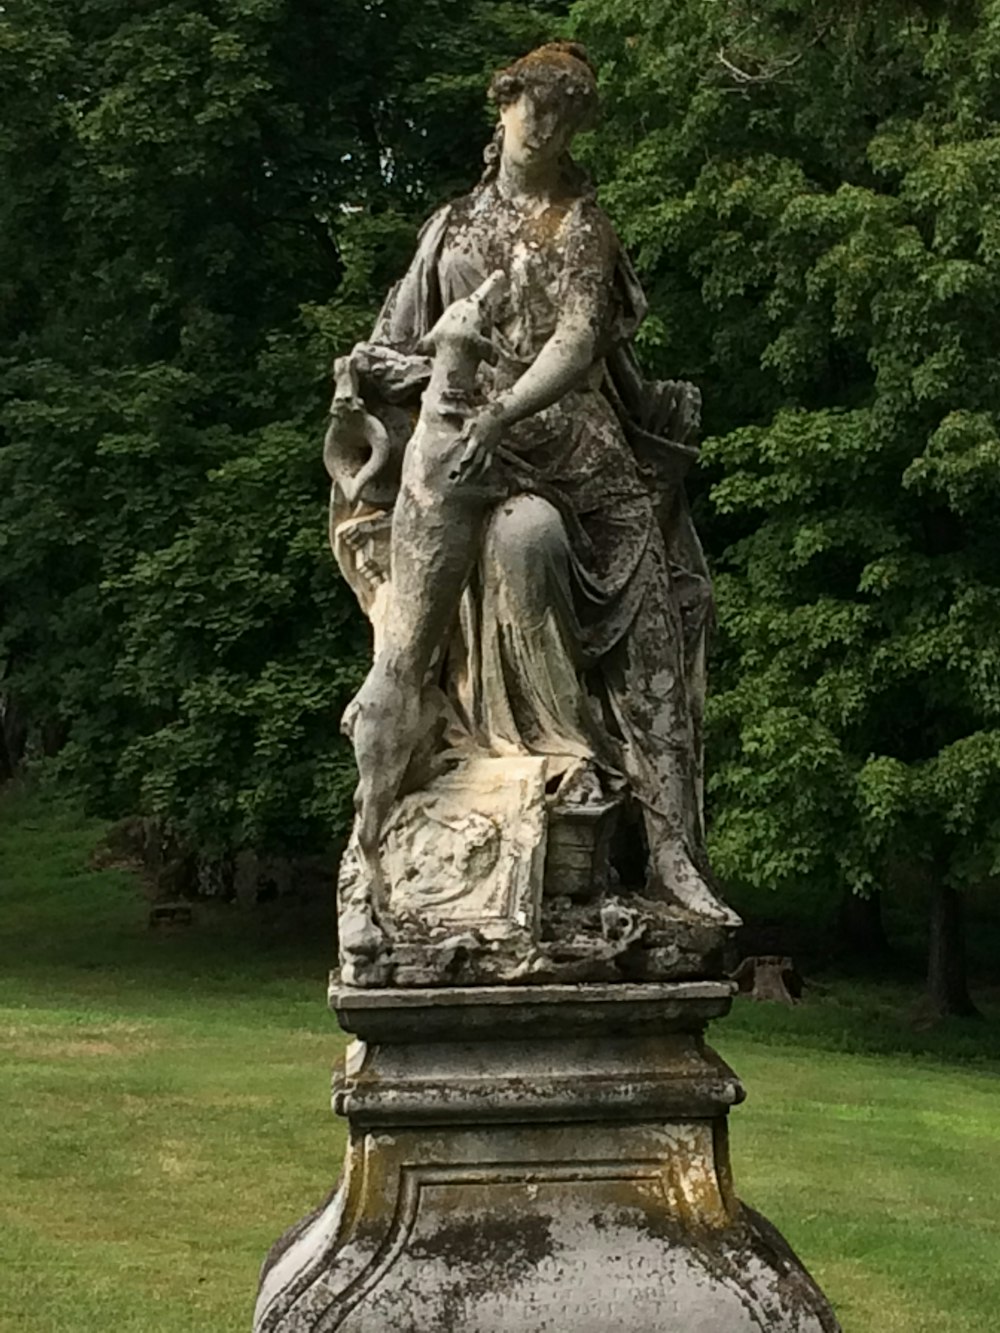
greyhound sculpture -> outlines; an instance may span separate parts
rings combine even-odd
[[[379,844],[386,820],[401,790],[413,755],[429,723],[425,697],[428,675],[443,642],[479,549],[479,535],[495,497],[489,487],[466,478],[461,465],[464,446],[463,427],[478,409],[477,378],[481,362],[495,359],[488,335],[495,303],[507,287],[503,272],[497,271],[469,296],[450,305],[417,349],[434,357],[430,379],[424,392],[419,419],[404,453],[400,486],[393,513],[391,537],[391,594],[383,641],[363,686],[345,712],[342,727],[353,743],[360,777],[355,794],[357,847],[370,883],[373,915],[379,919],[387,902]],[[380,435],[367,427],[372,459],[357,476],[371,477],[376,472],[376,451],[384,452]],[[341,412],[345,425],[350,418],[359,436],[366,430],[346,403]],[[354,494],[362,489],[355,479]]]

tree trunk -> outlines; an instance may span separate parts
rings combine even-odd
[[[940,1016],[980,1017],[979,1013],[970,996],[968,988],[962,898],[957,891],[944,885],[939,879],[934,885],[931,909],[928,973],[928,996],[933,1012]]]
[[[891,952],[882,918],[882,892],[874,891],[865,898],[846,889],[841,900],[838,916],[838,930],[842,942],[852,955],[867,959],[883,958]]]
[[[26,727],[10,697],[0,693],[0,781],[7,781],[15,776],[24,753],[27,731]]]
[[[732,976],[737,983],[740,992],[757,1001],[770,1001],[790,1005],[798,1003],[802,994],[803,982],[789,957],[769,955],[745,958]]]

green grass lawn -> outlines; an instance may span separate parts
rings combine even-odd
[[[344,1131],[328,1110],[329,1071],[343,1044],[323,1006],[329,932],[318,922],[273,921],[227,908],[199,908],[192,929],[161,933],[147,929],[148,905],[130,875],[87,865],[101,830],[49,796],[0,793],[0,1122],[0,1250],[5,1278],[0,1320],[2,1333],[248,1331],[258,1265],[272,1240],[324,1196],[336,1178]],[[1000,1071],[994,1008],[986,1025],[921,1033],[907,1026],[905,989],[837,984],[791,1012],[747,1003],[714,1032],[714,1044],[745,1079],[750,1101],[733,1116],[733,1154],[739,1192],[781,1227],[834,1300],[847,1333],[993,1333],[1000,1325]]]

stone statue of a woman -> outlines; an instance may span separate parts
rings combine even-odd
[[[490,86],[500,117],[483,178],[470,194],[442,207],[425,226],[411,267],[387,299],[370,340],[340,360],[326,456],[333,480],[330,538],[342,569],[376,628],[373,671],[345,716],[359,764],[358,820],[341,881],[341,959],[359,984],[482,979],[490,950],[506,959],[498,980],[633,976],[643,943],[665,955],[670,922],[719,931],[739,921],[710,887],[701,820],[700,732],[711,587],[682,489],[692,459],[701,401],[692,385],[642,381],[629,343],[645,312],[644,298],[610,223],[567,149],[597,107],[596,81],[581,46],[556,41],[500,70]]]
[[[430,219],[409,272],[389,297],[371,340],[338,361],[328,448],[333,551],[375,628],[375,661],[345,718],[358,759],[357,821],[339,878],[341,970],[329,1000],[351,1042],[333,1082],[333,1109],[350,1127],[339,1187],[273,1247],[262,1268],[254,1333],[453,1333],[644,1332],[841,1333],[831,1307],[773,1226],[737,1199],[728,1157],[727,1113],[743,1096],[737,1076],[703,1043],[706,1023],[729,1010],[734,984],[721,976],[721,946],[734,919],[708,885],[699,810],[698,741],[709,583],[681,490],[699,405],[690,385],[642,383],[628,348],[643,302],[613,231],[566,152],[596,102],[594,78],[580,47],[554,42],[495,76],[501,124],[483,182]]]

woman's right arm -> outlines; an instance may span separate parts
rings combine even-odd
[[[533,361],[516,382],[492,400],[466,428],[468,442],[457,471],[458,478],[474,478],[485,471],[504,433],[523,419],[546,408],[580,385],[595,362],[604,354],[605,330],[612,298],[617,241],[607,219],[596,207],[577,210],[567,247],[560,312],[556,327]]]

